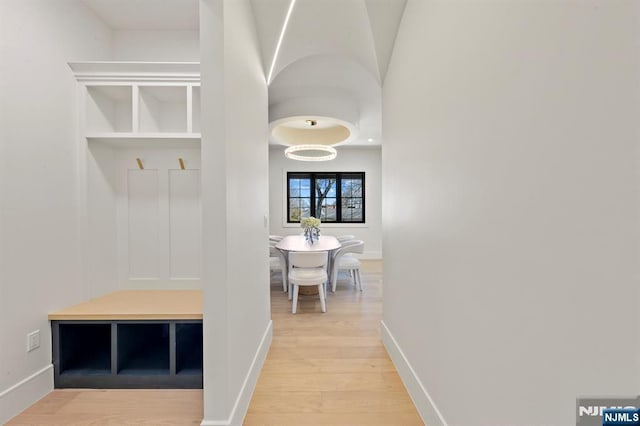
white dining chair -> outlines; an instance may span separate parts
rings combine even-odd
[[[289,272],[288,276],[289,282],[292,287],[292,312],[294,315],[297,311],[298,295],[300,286],[317,286],[320,299],[321,307],[322,312],[326,312],[326,305],[324,284],[328,280],[326,269],[328,258],[328,252],[289,252]]]
[[[331,288],[332,292],[336,292],[339,271],[344,270],[348,271],[351,278],[358,289],[362,292],[362,284],[360,272],[360,268],[361,264],[359,259],[349,254],[362,254],[364,250],[364,241],[360,240],[354,240],[343,243],[342,247],[334,252],[332,261],[333,263],[333,267],[331,281]]]
[[[273,245],[269,245],[270,263],[270,272],[278,271],[281,272],[282,277],[283,289],[284,293],[288,291],[288,286],[286,268],[286,264],[285,255],[278,249]]]
[[[355,235],[345,234],[347,235],[341,235],[336,237],[337,240],[341,243],[352,240],[354,240],[356,239]]]

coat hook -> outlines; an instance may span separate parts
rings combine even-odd
[[[144,170],[144,167],[142,162],[140,158],[136,158],[136,161],[140,170]]]
[[[183,159],[182,158],[178,158],[181,170],[185,170],[185,164]]]

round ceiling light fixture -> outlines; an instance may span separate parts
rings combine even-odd
[[[330,146],[317,144],[302,144],[298,145],[289,146],[285,151],[285,157],[295,160],[302,161],[311,161],[316,162],[333,160],[337,155],[336,149]]]
[[[272,143],[290,146],[297,145],[315,145],[334,146],[340,144],[345,144],[357,138],[358,130],[354,124],[337,118],[317,115],[305,116],[298,115],[281,118],[270,123],[270,140]]]

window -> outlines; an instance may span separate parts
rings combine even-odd
[[[287,172],[287,211],[288,223],[298,223],[301,218],[311,216],[320,218],[322,222],[341,223],[365,223],[364,187],[365,181],[365,172],[333,173],[321,173]]]

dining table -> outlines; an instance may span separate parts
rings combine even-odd
[[[285,260],[285,268],[282,274],[288,274],[289,266],[289,252],[327,252],[327,273],[330,281],[332,275],[332,264],[331,257],[332,252],[340,248],[341,244],[335,236],[327,235],[320,235],[312,242],[308,240],[304,235],[290,235],[285,237],[276,244],[275,248],[283,252]],[[301,287],[301,294],[317,294],[317,287],[310,286],[303,289],[309,293],[304,293]],[[292,292],[291,284],[288,284],[289,294],[290,300]]]

